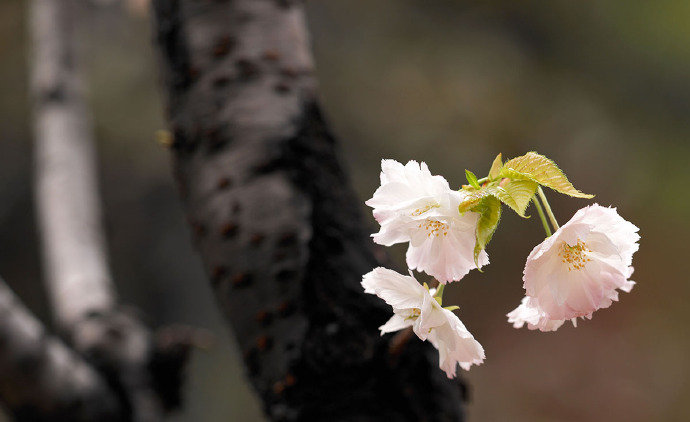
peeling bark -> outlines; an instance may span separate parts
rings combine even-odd
[[[323,119],[316,100],[315,81],[302,2],[282,0],[244,0],[222,1],[158,0],[154,2],[157,38],[168,95],[174,171],[196,241],[217,298],[243,351],[248,376],[263,400],[265,412],[273,421],[381,421],[462,421],[464,385],[447,379],[438,368],[437,352],[428,344],[414,339],[394,345],[391,336],[380,337],[377,329],[391,314],[382,302],[361,290],[361,276],[378,265],[360,214],[360,206],[338,158],[338,148]]]

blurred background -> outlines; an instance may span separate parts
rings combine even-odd
[[[507,211],[489,249],[492,264],[446,290],[464,322],[488,352],[485,364],[464,375],[471,388],[470,421],[690,421],[690,338],[687,334],[690,261],[686,256],[690,225],[690,171],[690,2],[679,0],[524,1],[492,0],[477,4],[456,0],[315,0],[307,3],[323,103],[363,202],[377,187],[380,158],[423,160],[457,187],[464,182],[465,167],[484,177],[498,151],[507,158],[535,150],[557,161],[577,188],[596,195],[597,203],[617,206],[621,215],[641,227],[641,247],[634,260],[636,288],[608,309],[597,312],[594,319],[550,334],[512,329],[504,315],[517,306],[523,294],[521,276],[526,255],[544,236],[538,219],[523,220]],[[193,247],[171,176],[168,152],[154,142],[154,131],[165,127],[160,86],[145,0],[130,0],[125,7],[84,6],[83,49],[89,72],[89,99],[94,115],[111,264],[122,300],[140,308],[151,325],[179,322],[210,328],[219,340],[211,350],[196,352],[188,372],[186,404],[172,421],[261,421],[259,405],[244,379],[233,340],[225,328]],[[0,273],[33,311],[50,325],[50,315],[42,283],[33,205],[30,106],[28,96],[27,2],[18,0],[0,1]],[[557,218],[563,223],[589,201],[551,196]],[[402,267],[403,246],[393,249]]]

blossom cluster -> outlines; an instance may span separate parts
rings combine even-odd
[[[364,275],[362,285],[366,293],[377,295],[393,308],[393,316],[380,329],[381,335],[409,328],[423,341],[428,341],[439,350],[439,365],[450,378],[455,377],[457,365],[466,370],[485,361],[484,349],[453,311],[457,306],[443,307],[442,293],[446,284],[459,281],[472,270],[490,264],[485,248],[498,224],[503,203],[523,216],[528,205],[533,201],[543,222],[547,238],[533,249],[527,259],[523,274],[525,296],[519,306],[506,316],[516,329],[527,325],[530,330],[555,331],[568,319],[575,325],[577,317],[590,318],[596,310],[609,307],[618,297],[618,289],[629,293],[635,283],[629,279],[633,272],[632,257],[638,246],[638,228],[618,215],[616,209],[595,204],[582,208],[563,226],[559,227],[543,192],[541,185],[574,197],[588,198],[593,197],[576,190],[553,162],[535,152],[503,162],[499,154],[486,178],[479,179],[467,170],[468,184],[455,191],[442,176],[432,175],[425,163],[411,161],[404,165],[394,160],[382,160],[380,186],[366,204],[372,208],[374,217],[380,225],[380,230],[372,235],[374,242],[387,246],[402,243],[407,244],[406,260],[410,276],[380,267]],[[437,280],[438,288],[431,288],[415,279],[413,270],[428,274]]]

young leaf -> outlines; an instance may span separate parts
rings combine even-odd
[[[583,198],[591,198],[595,195],[586,194],[578,190],[570,183],[565,175],[553,161],[535,152],[529,152],[522,156],[511,159],[505,163],[499,173],[499,177],[506,177],[512,180],[530,180],[569,196]]]
[[[480,184],[479,186],[478,180],[475,174],[472,172],[466,169],[465,171],[466,177],[470,185],[476,189],[480,189]]]
[[[492,195],[493,184],[488,186],[482,187],[478,190],[471,187],[468,187],[465,191],[467,194],[464,200],[460,203],[458,208],[461,215],[477,206],[484,197],[488,195]]]
[[[519,215],[526,219],[525,212],[538,187],[538,183],[528,180],[511,180],[503,186],[497,185],[493,194],[502,202],[511,208]]]
[[[489,180],[493,180],[499,177],[500,171],[503,166],[502,161],[502,155],[503,154],[499,153],[493,162],[488,175]]]
[[[501,202],[494,196],[486,196],[471,210],[480,214],[480,216],[477,224],[476,235],[476,241],[474,251],[475,266],[479,267],[478,262],[478,257],[480,253],[487,245],[491,239],[499,223],[501,212]]]

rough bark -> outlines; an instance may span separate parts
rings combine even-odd
[[[315,81],[302,3],[288,0],[238,0],[228,1],[158,0],[154,2],[157,38],[168,93],[174,170],[195,239],[219,303],[233,328],[244,357],[248,376],[262,398],[266,414],[274,421],[408,421],[458,421],[463,419],[463,384],[448,380],[438,368],[437,352],[426,343],[403,337],[379,336],[377,329],[390,315],[390,310],[377,299],[362,292],[360,277],[378,264],[360,216],[360,206],[339,161],[337,147],[322,118],[315,97]]]
[[[179,405],[180,374],[190,345],[189,336],[175,337],[181,341],[176,348],[167,343],[164,349],[156,349],[153,335],[133,313],[118,305],[108,265],[97,185],[94,143],[89,111],[83,93],[83,77],[77,53],[76,14],[74,0],[32,0],[31,31],[34,49],[32,60],[32,86],[34,99],[35,137],[36,200],[47,282],[56,322],[73,347],[88,358],[118,394],[130,421],[158,421],[163,419],[164,410]],[[167,374],[160,371],[162,361],[171,373]],[[160,379],[177,380],[177,384],[162,383]]]
[[[23,306],[1,279],[0,282],[0,394],[5,404],[17,420],[36,421],[72,421],[76,422],[107,421],[124,421],[124,413],[118,397],[110,389],[102,377],[88,364],[57,339],[47,336],[40,324]]]

